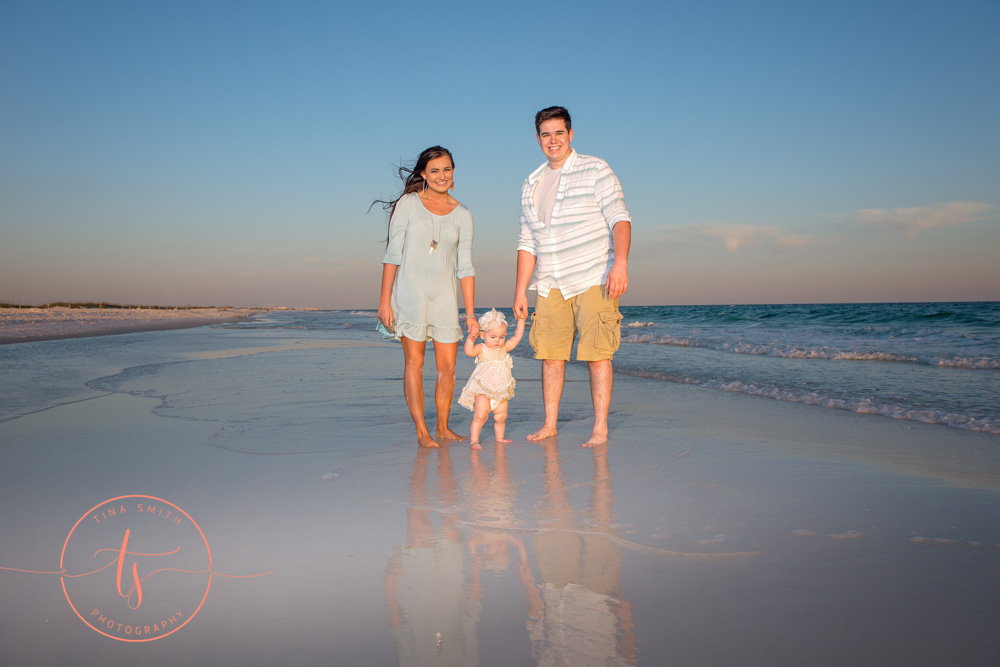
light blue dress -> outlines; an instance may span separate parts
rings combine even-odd
[[[476,275],[472,264],[473,220],[470,210],[460,203],[451,213],[439,217],[427,211],[416,192],[400,197],[390,223],[388,244],[383,263],[399,265],[390,297],[394,323],[390,336],[396,339],[403,337],[418,341],[433,340],[444,343],[459,342],[463,337],[458,315],[458,279]],[[434,251],[429,253],[432,240],[438,241]]]

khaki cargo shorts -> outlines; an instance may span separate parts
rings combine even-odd
[[[538,296],[531,320],[529,341],[535,352],[535,359],[569,360],[575,337],[579,335],[576,359],[582,361],[610,360],[619,347],[621,334],[620,323],[622,316],[618,308],[618,301],[610,298],[605,287],[601,285],[592,287],[585,292],[565,300],[558,289],[552,289],[546,297]]]

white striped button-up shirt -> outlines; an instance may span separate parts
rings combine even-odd
[[[631,221],[620,183],[609,165],[600,158],[579,154],[574,150],[563,164],[550,224],[546,226],[535,206],[534,191],[549,166],[546,162],[528,176],[522,187],[518,249],[531,253],[536,259],[533,281],[529,287],[545,297],[552,288],[559,289],[564,298],[571,298],[596,285],[604,284],[614,260],[612,228],[619,221]]]

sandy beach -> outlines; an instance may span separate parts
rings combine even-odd
[[[0,345],[4,344],[103,335],[193,327],[239,319],[239,311],[212,308],[177,309],[101,308],[78,308],[55,307],[51,308],[0,308]]]
[[[222,326],[27,343],[0,347],[0,434],[1,566],[0,664],[492,665],[993,665],[999,663],[1000,443],[999,436],[625,376],[616,378],[609,446],[584,450],[590,414],[586,367],[569,365],[559,436],[537,445],[524,439],[542,419],[539,361],[516,357],[517,396],[511,401],[507,446],[495,446],[488,423],[480,455],[459,443],[436,451],[417,448],[402,395],[400,347],[352,326],[312,329],[273,313]],[[467,434],[470,413],[455,405],[452,427]],[[473,365],[460,355],[457,373],[460,387]],[[132,563],[144,596],[136,606]],[[119,595],[114,564],[124,563]],[[424,378],[432,389],[432,363]]]

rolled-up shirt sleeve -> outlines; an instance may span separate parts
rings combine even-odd
[[[595,194],[603,216],[610,229],[619,221],[626,221],[631,222],[631,217],[626,207],[622,187],[615,173],[605,164],[605,168],[601,171],[595,183]]]
[[[526,197],[529,197],[532,190],[532,186],[529,178],[524,181],[522,188],[522,194],[519,218],[520,226],[517,249],[526,251],[533,255],[537,255],[537,241],[534,234],[531,229],[525,212],[525,208],[530,202],[526,201]]]
[[[476,275],[472,260],[472,256],[474,229],[474,221],[470,211],[466,214],[460,223],[458,231],[459,233],[456,276],[459,279]]]
[[[399,200],[390,220],[389,229],[389,238],[386,252],[383,258],[383,264],[402,265],[405,235],[409,220],[409,197],[404,197]]]

